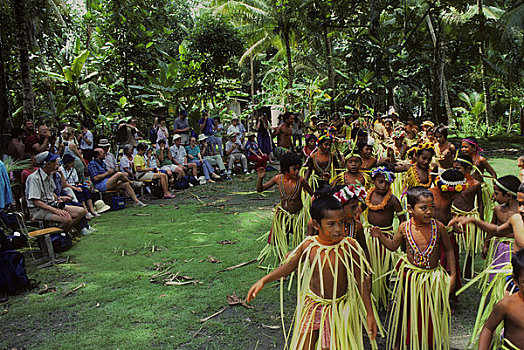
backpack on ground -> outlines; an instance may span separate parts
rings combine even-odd
[[[18,291],[25,290],[30,288],[30,282],[27,276],[25,265],[25,260],[23,254],[14,250],[8,250],[0,253],[0,293],[4,293],[13,294]]]
[[[68,250],[73,247],[72,239],[70,234],[65,232],[60,232],[62,233],[57,233],[51,234],[51,240],[54,252],[56,253],[63,252]]]
[[[180,176],[174,183],[174,187],[177,189],[186,189],[190,187],[189,184],[189,175],[184,175],[186,176]]]

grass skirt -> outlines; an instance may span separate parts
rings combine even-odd
[[[483,205],[484,205],[483,220],[487,222],[491,222],[493,214],[493,211],[495,204],[493,201],[493,190],[489,185],[488,183],[484,182],[483,182],[481,186],[482,197]]]
[[[322,349],[322,342],[328,349],[364,349],[362,328],[367,330],[366,311],[353,270],[360,269],[360,281],[364,281],[365,276],[371,272],[363,250],[353,238],[345,238],[337,244],[328,246],[320,244],[315,237],[308,237],[304,240],[311,242],[303,251],[301,261],[297,269],[297,305],[293,322],[294,326],[291,334],[285,332],[287,341],[285,349],[300,349],[307,348],[305,333],[315,330],[319,330],[319,337],[315,349]],[[314,271],[329,269],[334,276],[338,276],[342,265],[345,269],[347,274],[348,286],[347,292],[339,298],[334,297],[330,299],[323,298],[313,293],[309,288]],[[320,285],[321,293],[324,293],[324,285],[323,274],[320,272]],[[333,290],[337,290],[337,278],[333,278]],[[298,252],[296,250],[290,254],[289,259]],[[376,342],[372,341],[372,346],[376,349]],[[380,331],[383,328],[378,323]]]
[[[304,206],[297,214],[292,214],[282,208],[280,204],[276,207],[275,213],[273,217],[271,230],[258,240],[266,239],[267,243],[260,253],[258,259],[260,263],[264,262],[268,264],[265,268],[270,269],[277,267],[285,258],[289,251],[295,249],[302,241],[305,237],[307,232],[307,225],[310,218],[309,211]]]
[[[505,339],[504,339],[501,345],[501,350],[520,350],[517,346],[513,345],[509,340]]]
[[[476,321],[467,348],[478,348],[478,342],[482,328],[497,302],[498,302],[504,298],[506,289],[510,284],[510,282],[505,280],[507,276],[512,274],[512,264],[507,264],[503,266],[490,266],[464,286],[457,292],[457,295],[461,293],[472,285],[486,278],[485,276],[491,274],[495,274],[495,275],[491,282],[486,287],[481,287],[482,295],[477,313]],[[500,323],[493,333],[493,349],[499,349],[501,345],[501,334],[503,327],[503,323]]]
[[[493,237],[491,238],[486,258],[486,269],[500,269],[511,262],[511,260],[513,253],[514,238],[498,237]],[[480,282],[481,286],[482,287],[488,284],[495,276],[495,274],[485,274],[485,278]]]
[[[449,295],[450,289],[449,276],[441,265],[431,270],[420,268],[408,262],[406,255],[402,254],[399,262],[394,291],[394,303],[389,323],[387,349],[393,348],[394,344],[398,341],[401,349],[428,349],[432,347],[436,349],[449,349],[449,334],[450,312]],[[433,339],[430,345],[429,341],[430,324],[433,331]]]
[[[463,226],[463,234],[456,234],[457,242],[459,246],[460,252],[464,252],[466,256],[465,261],[471,258],[471,276],[474,276],[474,268],[475,254],[482,252],[483,247],[486,236],[485,232],[478,228],[472,223]],[[452,213],[457,216],[471,217],[476,219],[480,219],[479,211],[475,208],[468,212],[463,211],[457,208],[453,204],[452,209]],[[464,275],[466,271],[466,264],[464,264],[462,274]]]
[[[380,243],[379,239],[371,236],[370,231],[371,225],[368,224],[364,226],[364,231],[369,254],[370,261],[369,262],[374,273],[372,284],[372,294],[376,301],[378,308],[382,308],[387,309],[392,291],[389,285],[390,280],[389,276],[393,269],[399,258],[399,253],[388,250]],[[381,228],[383,233],[390,238],[397,232],[391,227]]]

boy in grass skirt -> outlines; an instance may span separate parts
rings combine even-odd
[[[476,344],[479,338],[482,326],[492,311],[496,303],[506,295],[515,291],[515,286],[510,277],[511,269],[511,265],[508,264],[500,269],[493,269],[489,268],[484,271],[460,290],[456,293],[460,293],[479,280],[482,280],[485,274],[495,274],[495,276],[488,285],[487,287],[483,288],[481,300],[477,314],[476,322],[471,336],[469,345]],[[458,223],[462,225],[472,223],[490,235],[497,236],[501,236],[508,230],[513,231],[514,241],[513,254],[524,248],[524,184],[521,184],[518,189],[517,195],[518,213],[514,214],[504,223],[498,226],[478,219],[465,217],[457,217],[450,222],[450,226]],[[502,326],[495,329],[495,344],[493,348],[496,349],[498,345],[497,341],[500,337]]]
[[[394,172],[386,165],[382,165],[372,170],[371,176],[374,185],[367,193],[362,209],[368,209],[367,218],[368,222],[365,225],[365,235],[370,257],[370,263],[374,273],[374,280],[372,286],[372,294],[377,300],[379,307],[387,308],[389,300],[388,275],[397,262],[398,258],[397,252],[392,252],[384,248],[380,243],[378,239],[371,236],[370,231],[371,227],[376,226],[381,229],[382,234],[392,238],[396,231],[394,225],[395,216],[398,216],[400,223],[405,221],[405,213],[398,198],[392,194],[391,185],[395,179]]]
[[[500,327],[502,321],[504,326],[504,338],[500,348],[505,349],[514,349],[512,350],[524,349],[524,250],[519,250],[511,260],[513,273],[512,276],[513,282],[516,286],[515,293],[506,296],[496,304],[493,310],[483,326],[480,336],[478,350],[488,350],[491,346],[493,334],[496,328]],[[495,346],[499,342],[495,340]]]
[[[494,199],[499,204],[494,208],[491,223],[497,225],[501,225],[508,220],[512,216],[518,212],[517,197],[517,193],[520,182],[516,176],[508,175],[494,180],[493,189],[494,187]],[[512,229],[508,229],[501,232],[503,236],[496,236],[489,234],[486,237],[482,254],[486,261],[486,268],[499,269],[508,264],[511,260],[514,240]],[[488,280],[481,281],[481,286],[485,285],[494,278],[495,274],[488,274]]]
[[[473,169],[472,159],[467,155],[463,154],[458,156],[454,162],[454,168],[462,173],[468,184],[468,188],[461,192],[460,195],[454,198],[452,208],[452,214],[455,216],[464,216],[482,219],[483,211],[482,188],[481,183],[472,177],[471,172]],[[473,277],[474,273],[474,266],[473,261],[476,254],[481,252],[485,236],[484,232],[473,225],[469,224],[462,227],[462,234],[456,235],[457,242],[461,251],[466,254],[463,270],[463,275],[467,278]]]
[[[337,195],[330,190],[322,193],[316,192],[310,211],[318,235],[307,237],[287,258],[281,266],[261,279],[250,288],[247,297],[249,303],[266,284],[297,271],[297,305],[295,313],[293,330],[285,349],[364,349],[362,328],[367,330],[373,347],[376,348],[375,338],[377,331],[377,324],[375,320],[368,287],[364,281],[370,271],[363,250],[355,240],[345,236],[345,223],[344,212]]]
[[[258,174],[257,185],[257,191],[262,192],[267,190],[276,184],[281,196],[281,200],[277,207],[273,217],[272,226],[268,236],[267,244],[260,254],[258,260],[261,262],[271,257],[268,267],[276,267],[285,257],[288,252],[298,246],[305,236],[309,219],[308,209],[304,207],[301,197],[302,191],[312,195],[313,191],[309,185],[303,177],[298,176],[301,164],[301,158],[299,154],[291,152],[282,155],[280,162],[281,173],[273,177],[263,185],[263,180],[265,173],[265,169],[261,168],[257,169]],[[292,234],[292,241],[289,240],[289,234]]]
[[[443,349],[449,349],[449,333],[450,311],[449,296],[456,283],[457,275],[454,262],[455,257],[449,239],[446,227],[433,218],[434,210],[433,194],[426,188],[420,187],[413,187],[407,193],[408,208],[411,216],[410,220],[401,224],[395,236],[391,239],[382,234],[380,228],[374,226],[371,230],[372,236],[378,238],[383,245],[391,251],[396,251],[404,241],[407,247],[407,253],[402,255],[396,268],[398,273],[394,293],[394,303],[389,324],[387,348],[406,349],[426,349],[430,348]],[[449,276],[439,262],[441,245],[444,247],[451,271]]]

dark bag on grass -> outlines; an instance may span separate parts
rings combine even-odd
[[[70,249],[73,245],[71,237],[69,233],[61,232],[63,233],[57,233],[51,234],[51,240],[54,252],[57,253],[66,251]]]
[[[174,187],[177,189],[185,189],[189,188],[189,175],[185,175],[187,176],[179,177],[174,183]]]
[[[17,231],[16,231],[6,237],[8,244],[8,249],[13,250],[26,247],[28,246],[28,240],[26,236]]]
[[[195,177],[192,175],[186,175],[189,176],[189,183],[191,183],[193,185],[200,185],[200,181]]]
[[[20,252],[13,250],[9,250],[0,253],[0,293],[7,293],[12,294],[20,290],[25,290],[30,288],[30,282],[27,276],[24,257]]]

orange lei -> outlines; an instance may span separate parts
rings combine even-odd
[[[379,211],[383,210],[388,203],[392,196],[392,192],[391,188],[389,189],[387,194],[385,195],[383,200],[379,204],[375,205],[374,206],[371,202],[371,197],[374,192],[377,189],[373,186],[367,193],[365,200],[365,203],[369,210],[374,211]]]

